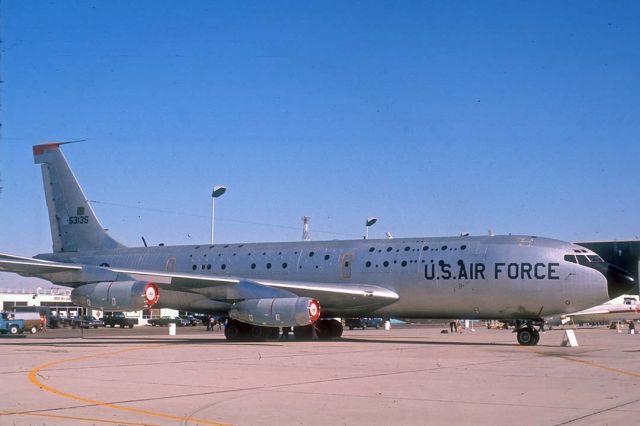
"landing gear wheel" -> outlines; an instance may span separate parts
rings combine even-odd
[[[251,341],[252,340],[263,340],[265,336],[265,331],[266,333],[265,327],[256,326],[252,326],[250,332]]]
[[[538,331],[530,327],[525,327],[517,330],[517,338],[519,345],[532,346],[537,344],[540,336]]]
[[[537,345],[540,339],[540,336],[539,331],[534,329],[533,331],[534,339],[531,345],[533,346]]]
[[[276,340],[279,338],[279,334],[280,334],[279,328],[275,327],[269,327],[267,332],[266,337],[268,340]]]
[[[234,340],[238,339],[240,332],[239,327],[235,324],[231,324],[226,327],[225,328],[224,332],[226,340]]]
[[[300,326],[294,327],[294,336],[296,340],[312,340],[313,336],[313,325],[309,325],[305,326]]]
[[[340,321],[333,319],[328,320],[321,320],[315,323],[316,331],[319,340],[328,340],[334,338],[338,338],[342,336],[343,327]]]

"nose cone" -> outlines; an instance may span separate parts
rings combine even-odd
[[[612,264],[607,264],[606,276],[608,285],[608,293],[611,300],[623,294],[627,294],[635,288],[636,282],[635,278],[625,270]]]

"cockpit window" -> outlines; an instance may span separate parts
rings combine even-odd
[[[581,265],[586,266],[590,263],[586,255],[577,255],[578,263]]]
[[[575,263],[577,263],[576,259],[574,255],[564,255],[564,260],[568,262]]]
[[[603,260],[600,256],[596,255],[587,255],[588,259],[592,262],[603,262]]]

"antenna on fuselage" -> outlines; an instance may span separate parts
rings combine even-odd
[[[311,240],[309,230],[310,217],[304,215],[302,219],[303,223],[303,229],[302,240],[305,241],[309,241]]]

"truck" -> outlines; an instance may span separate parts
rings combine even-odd
[[[118,326],[122,328],[126,327],[131,328],[138,324],[138,318],[128,318],[123,312],[111,311],[105,311],[102,319],[104,322],[105,327],[113,327]]]
[[[15,319],[24,320],[24,329],[29,331],[31,334],[35,334],[40,328],[40,314],[37,312],[19,311],[9,313],[9,316],[13,315]]]
[[[13,318],[11,314],[4,312],[2,312],[0,316],[0,333],[5,334],[21,334],[24,330],[25,324],[24,320],[18,319]]]

